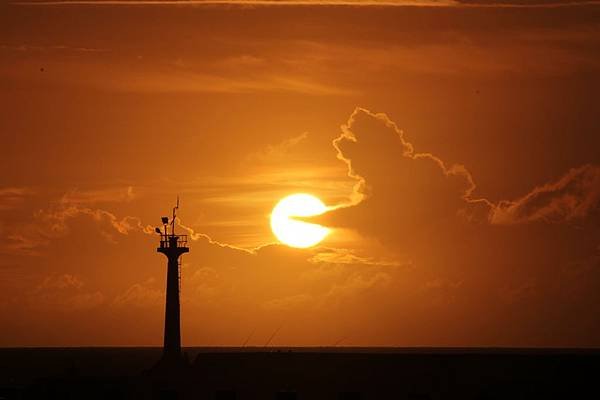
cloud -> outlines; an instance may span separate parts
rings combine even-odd
[[[60,290],[69,288],[80,289],[83,287],[83,283],[78,277],[68,274],[62,274],[64,275],[46,277],[41,284],[37,285],[37,290],[56,289]]]
[[[110,50],[101,48],[86,47],[82,47],[62,45],[42,45],[22,44],[18,45],[0,44],[0,50],[5,50],[23,52],[46,52],[55,51],[64,52],[87,53],[91,53],[106,52]]]
[[[588,164],[578,168],[573,168],[558,180],[535,188],[523,197],[513,201],[501,201],[491,210],[490,221],[494,224],[512,224],[534,222],[542,222],[559,223],[582,219],[598,212],[600,205],[600,167]]]
[[[288,311],[299,308],[304,308],[310,305],[314,301],[313,296],[307,294],[299,294],[295,295],[279,298],[269,300],[264,302],[263,305],[264,308],[269,311]]]
[[[114,188],[91,190],[84,190],[74,189],[64,194],[60,201],[61,204],[86,204],[107,203],[111,203],[115,202],[120,203],[132,201],[136,198],[132,185],[124,188]]]
[[[115,243],[114,234],[125,235],[135,232],[150,234],[154,233],[154,228],[143,224],[139,217],[131,216],[119,217],[112,212],[100,208],[90,207],[93,203],[127,202],[132,198],[133,194],[130,187],[123,192],[110,190],[86,191],[72,191],[67,193],[47,207],[36,210],[30,218],[22,218],[5,227],[4,232],[4,239],[0,247],[0,251],[6,254],[40,256],[42,248],[48,246],[53,240],[67,236],[70,232],[70,223],[80,217],[88,218],[97,224],[103,237],[111,243]]]
[[[48,78],[57,84],[90,87],[102,91],[111,91],[123,93],[209,93],[240,94],[260,92],[277,93],[298,93],[317,96],[349,96],[357,93],[353,90],[318,81],[301,73],[293,73],[267,70],[258,66],[251,68],[241,65],[236,69],[225,70],[217,67],[209,70],[210,65],[197,65],[193,68],[177,63],[166,64],[152,61],[138,60],[139,68],[132,74],[130,62],[111,62],[112,73],[108,76],[105,72],[107,62],[105,57],[88,57],[77,62],[65,62],[38,55],[27,59],[20,59],[0,72],[13,78],[31,81],[32,77],[28,72],[33,58],[39,59],[48,71],[55,71],[52,75],[42,77],[47,82]],[[33,79],[43,79],[39,76]]]
[[[300,307],[305,311],[317,307],[334,308],[338,306],[341,297],[347,297],[354,293],[359,297],[364,290],[382,283],[385,276],[397,271],[398,264],[394,262],[374,259],[354,254],[342,256],[343,249],[332,251],[341,257],[331,256],[331,250],[321,248],[303,249],[295,249],[279,244],[270,244],[251,250],[240,249],[213,241],[206,235],[195,233],[190,230],[193,241],[190,245],[192,251],[186,258],[182,275],[187,277],[182,282],[182,290],[184,301],[187,305],[205,307],[211,304],[222,307],[227,303],[234,302],[229,306],[237,308],[252,306],[258,307],[255,311],[262,309],[277,310]]]
[[[413,75],[434,75],[462,79],[466,76],[501,79],[510,76],[528,75],[537,78],[569,75],[584,70],[597,70],[600,64],[594,52],[577,46],[598,41],[599,35],[593,27],[571,26],[568,32],[561,28],[551,27],[544,29],[524,29],[518,25],[500,37],[488,32],[476,33],[446,28],[433,32],[423,29],[418,40],[399,36],[393,41],[383,43],[372,40],[344,40],[323,42],[303,40],[295,41],[291,49],[297,49],[295,53],[288,54],[286,62],[292,65],[301,65],[304,69],[339,75],[344,78],[347,86],[351,79],[356,79],[351,72],[343,69],[339,65],[360,65],[361,70],[368,74],[371,84],[379,82],[390,84],[389,76],[400,75],[409,82]]]
[[[562,7],[579,6],[596,5],[600,3],[599,1],[595,0],[520,0],[457,0],[462,6],[486,7],[513,8],[538,8],[542,7],[547,8]]]
[[[147,307],[154,307],[164,303],[164,292],[156,287],[157,283],[154,278],[150,278],[140,283],[136,283],[132,285],[123,292],[117,295],[112,302],[111,305],[117,307],[126,307],[130,308]]]
[[[352,249],[336,248],[320,248],[318,252],[313,257],[309,259],[312,262],[317,263],[337,264],[341,265],[348,264],[355,264],[377,266],[391,266],[396,267],[402,265],[400,262],[394,259],[388,259],[381,257],[376,257],[361,255],[357,254],[357,251]]]
[[[365,273],[357,272],[353,273],[340,283],[335,283],[326,295],[323,304],[329,307],[333,306],[338,307],[342,305],[349,300],[355,300],[358,295],[367,294],[372,290],[389,285],[392,280],[391,273],[379,271],[374,273]]]
[[[84,191],[74,190],[68,192],[61,197],[59,201],[44,209],[38,210],[35,214],[35,223],[40,233],[46,237],[63,236],[69,232],[68,221],[82,216],[90,218],[102,227],[108,227],[122,235],[127,235],[132,232],[153,233],[154,229],[147,225],[143,225],[139,217],[131,216],[118,217],[112,212],[90,206],[99,203],[124,203],[132,201],[135,197],[132,186],[126,188],[91,190]]]
[[[202,302],[205,304],[212,303],[219,300],[219,293],[222,293],[227,283],[223,279],[217,269],[210,267],[201,266],[194,271],[189,277],[186,277],[185,285],[191,288],[191,293],[186,293],[183,299],[184,302]]]
[[[384,114],[377,114],[363,108],[356,108],[342,129],[342,134],[332,142],[339,159],[346,164],[349,177],[356,181],[350,202],[338,205],[322,216],[305,218],[329,226],[355,229],[360,233],[397,244],[404,242],[404,248],[436,230],[442,224],[458,224],[462,221],[489,223],[493,225],[538,222],[563,223],[586,218],[597,211],[600,205],[600,166],[588,165],[572,169],[559,180],[536,187],[520,199],[495,201],[476,195],[476,183],[470,171],[461,164],[448,165],[435,154],[417,152],[395,123]]]
[[[473,196],[476,188],[472,175],[464,166],[457,164],[449,165],[433,154],[416,152],[412,144],[406,140],[403,133],[386,114],[377,114],[363,108],[356,108],[343,128],[341,135],[333,141],[339,159],[347,165],[348,176],[356,181],[350,203],[338,205],[335,209],[315,219],[323,224],[343,228],[357,228],[364,233],[382,238],[409,239],[417,232],[433,228],[438,221],[456,217],[461,213],[470,215],[482,207],[486,208],[491,205],[487,200]]]
[[[105,224],[111,227],[120,234],[125,235],[133,231],[136,231],[148,233],[152,230],[148,226],[144,226],[138,217],[126,216],[120,219],[114,214],[105,210],[79,206],[75,205],[69,205],[64,207],[51,208],[39,211],[36,216],[41,225],[39,225],[40,229],[48,236],[61,236],[67,233],[69,229],[67,221],[80,216],[85,216],[89,217],[100,224]]]
[[[115,90],[124,92],[159,93],[240,93],[268,92],[279,93],[292,92],[320,96],[347,96],[355,93],[351,90],[313,81],[301,76],[286,76],[274,74],[261,74],[255,77],[245,76],[228,77],[216,74],[179,70],[175,70],[163,73],[159,71],[144,73],[134,76],[129,76],[125,71],[121,77],[118,72],[110,87]],[[106,89],[106,80],[97,74],[98,82],[91,82],[98,85],[99,89]]]
[[[597,196],[597,167],[589,166],[572,171],[556,182],[540,186],[521,198],[500,204],[480,197],[470,169],[449,163],[436,154],[421,152],[388,116],[357,108],[335,143],[343,178],[356,184],[343,187],[353,198],[334,212],[337,223],[380,238],[393,249],[387,253],[366,249],[364,239],[340,248],[291,249],[274,243],[245,250],[229,244],[228,237],[208,235],[201,220],[179,220],[180,231],[189,232],[191,252],[185,255],[182,270],[183,333],[187,344],[240,344],[256,325],[270,332],[256,332],[257,342],[264,343],[272,333],[272,326],[286,326],[278,335],[280,341],[295,344],[335,343],[352,332],[351,344],[436,345],[463,345],[474,339],[484,344],[521,344],[507,339],[498,326],[513,325],[530,338],[548,328],[548,310],[554,310],[564,297],[548,286],[564,284],[561,274],[556,278],[553,260],[579,256],[587,251],[580,243],[592,239],[597,253],[597,235],[567,231],[548,235],[543,221],[575,220],[592,216]],[[70,324],[109,328],[103,336],[86,336],[92,344],[155,344],[159,340],[164,298],[164,259],[156,255],[140,215],[119,211],[119,206],[138,209],[134,191],[126,187],[102,188],[69,191],[38,211],[13,240],[27,252],[63,237],[75,238],[46,247],[47,253],[21,273],[41,274],[30,289],[18,294],[30,308],[40,302],[48,305],[38,310],[62,313]],[[215,203],[223,202],[227,208],[245,198],[261,197],[249,207],[274,197],[270,185],[308,177],[287,173],[248,175],[212,186]],[[572,268],[572,287],[586,283],[585,299],[597,298],[597,257],[582,266]],[[516,221],[508,230],[487,224],[465,224],[465,216],[473,217],[479,207],[484,219],[496,207]],[[569,209],[558,217],[532,219],[543,223],[524,225],[531,215],[555,215],[553,203],[575,198]],[[275,158],[309,139],[302,136],[272,146]],[[97,232],[106,232],[121,240],[114,246],[97,244]],[[443,222],[453,226],[469,225],[467,232],[439,229]],[[571,302],[563,307],[560,321],[575,313]],[[223,194],[238,182],[244,182],[230,199]],[[72,250],[73,242],[85,252],[85,261]],[[570,235],[578,242],[556,246],[552,240],[567,241]],[[201,198],[200,189],[190,189],[189,198]],[[89,316],[72,315],[75,310],[93,310]],[[154,195],[146,210],[155,210],[157,200]],[[571,343],[558,336],[547,343]],[[484,324],[495,331],[479,331]],[[467,331],[481,332],[473,339]],[[526,315],[522,305],[532,305]],[[29,326],[43,326],[36,319]],[[583,326],[574,320],[573,329]],[[598,343],[593,337],[584,343]],[[44,336],[37,343],[48,343]],[[93,282],[100,290],[87,286]]]
[[[23,202],[26,198],[34,193],[33,189],[22,187],[6,187],[4,188],[0,188],[0,210],[6,210],[11,209],[16,207]]]
[[[203,233],[197,232],[191,227],[187,226],[180,221],[182,220],[177,219],[177,226],[178,226],[186,231],[191,240],[205,242],[211,245],[215,245],[220,247],[242,252],[249,253],[251,254],[254,251],[241,248],[224,243],[221,243],[212,239],[209,235]]]
[[[34,230],[26,228],[22,228],[20,233],[11,233],[5,236],[2,247],[0,247],[1,253],[12,255],[39,255],[40,253],[39,249],[49,243],[49,239],[41,235]]]
[[[301,5],[322,6],[370,6],[384,7],[407,6],[442,6],[457,5],[458,1],[448,0],[65,0],[51,1],[41,0],[39,1],[17,1],[13,4],[28,5],[100,5],[155,6],[173,5],[180,6],[209,6],[228,5],[251,6],[297,6]]]
[[[86,290],[84,282],[77,276],[70,274],[49,275],[30,292],[29,292],[26,300],[29,307],[46,310],[57,311],[80,311],[98,307],[104,303],[105,299],[104,295],[99,291],[90,291]]]
[[[249,154],[246,159],[247,162],[252,163],[256,162],[265,163],[280,162],[285,160],[290,154],[290,150],[302,142],[306,141],[308,135],[307,131],[295,136],[284,140],[274,145],[269,145],[257,152]]]

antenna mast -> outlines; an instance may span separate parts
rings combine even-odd
[[[179,196],[177,196],[177,200],[176,205],[173,209],[172,212],[171,231],[171,236],[174,237],[175,235],[175,229],[176,211],[178,210],[179,206]]]

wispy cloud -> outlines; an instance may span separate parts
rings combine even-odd
[[[355,94],[350,90],[310,81],[303,78],[276,76],[264,76],[253,79],[238,79],[207,74],[179,72],[179,75],[167,74],[150,75],[136,79],[130,78],[116,85],[115,89],[126,92],[146,92],[150,93],[157,92],[161,93],[184,92],[192,93],[199,92],[232,93],[273,92],[278,93],[289,92],[316,95],[335,95],[342,96]]]
[[[60,201],[61,204],[80,204],[112,203],[116,202],[119,203],[132,201],[136,197],[133,190],[133,187],[129,186],[123,188],[119,187],[94,190],[82,190],[74,189],[64,194]]]
[[[0,188],[0,210],[12,209],[24,201],[25,198],[33,193],[33,189],[22,187],[6,187],[4,188]]]
[[[217,6],[221,5],[248,6],[340,6],[363,7],[453,7],[457,6],[464,7],[533,8],[563,7],[599,5],[600,1],[596,0],[532,0],[510,0],[506,1],[494,0],[44,0],[34,1],[16,1],[11,4],[24,5],[76,5],[138,6]]]
[[[82,47],[62,45],[43,45],[21,44],[17,45],[5,44],[0,44],[0,50],[14,51],[23,52],[48,52],[52,51],[71,52],[93,53],[106,52],[110,51],[109,49],[101,48],[86,47]]]
[[[13,2],[13,4],[26,5],[115,5],[138,6],[152,6],[173,5],[182,6],[230,5],[253,6],[283,6],[312,5],[339,6],[377,6],[381,7],[400,6],[447,6],[458,5],[459,2],[452,0],[70,0],[47,1],[42,0],[40,1],[19,1]]]
[[[221,71],[213,71],[191,70],[177,66],[169,68],[153,65],[140,66],[140,70],[134,74],[124,63],[116,62],[111,64],[112,74],[108,76],[105,72],[107,63],[104,59],[87,60],[82,62],[65,64],[48,59],[41,58],[39,62],[43,62],[46,70],[54,71],[53,82],[90,87],[103,91],[114,91],[122,93],[208,93],[243,94],[260,92],[277,93],[297,93],[318,96],[354,96],[357,92],[350,89],[329,84],[300,74],[289,75],[279,71],[267,72],[256,70],[251,77],[245,69],[245,75],[231,70],[226,75]],[[27,73],[26,63],[14,63],[1,71],[15,79],[32,79]]]
[[[579,6],[596,5],[600,4],[600,1],[596,0],[459,0],[462,6],[481,7],[517,8],[547,8],[564,7]]]
[[[143,282],[134,284],[128,288],[122,293],[118,294],[114,299],[111,305],[117,307],[143,307],[160,305],[164,297],[164,293],[157,286],[156,280],[151,277]]]
[[[578,168],[573,168],[558,180],[537,187],[524,196],[514,201],[501,201],[491,212],[490,221],[495,224],[512,224],[543,221],[557,223],[583,219],[593,213],[598,211],[600,204],[600,166],[588,164]]]
[[[41,249],[50,244],[52,240],[64,237],[70,233],[70,225],[76,218],[86,218],[97,224],[103,237],[111,243],[116,243],[113,234],[126,235],[135,232],[148,234],[153,232],[153,228],[143,224],[140,218],[133,216],[118,217],[110,211],[85,206],[87,199],[83,198],[83,202],[71,201],[67,197],[63,197],[60,201],[47,208],[38,210],[32,220],[20,224],[6,234],[0,247],[0,254],[38,256],[42,254]]]
[[[43,281],[27,294],[25,301],[28,306],[40,310],[50,310],[61,309],[71,311],[82,311],[97,307],[104,303],[105,298],[102,292],[87,289],[80,277],[69,274],[63,274],[61,275],[53,275],[46,277]]]

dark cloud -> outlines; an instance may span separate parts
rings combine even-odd
[[[463,165],[455,164],[450,166],[434,154],[417,152],[395,123],[384,114],[377,114],[362,108],[357,108],[342,129],[342,134],[333,142],[338,158],[347,164],[349,176],[356,180],[351,203],[339,206],[316,220],[334,227],[353,228],[366,235],[397,243],[417,237],[436,228],[437,224],[455,221],[488,222],[492,224],[514,224],[530,222],[547,222],[560,223],[583,219],[596,212],[600,204],[600,166],[587,165],[571,170],[557,181],[539,186],[519,199],[495,202],[476,195],[476,185],[472,175]]]
[[[443,324],[444,316],[452,316],[452,324],[479,330],[478,334],[494,342],[527,345],[592,342],[600,323],[594,312],[600,279],[598,265],[599,233],[595,217],[600,203],[600,167],[588,164],[569,171],[557,181],[538,186],[517,200],[496,202],[480,197],[472,175],[463,165],[449,166],[433,153],[418,153],[395,123],[383,115],[357,108],[334,143],[338,156],[348,167],[348,175],[356,181],[353,203],[341,206],[318,218],[319,222],[356,230],[363,236],[376,238],[397,254],[408,255],[413,267],[405,275],[391,274],[391,286],[404,293],[415,290],[408,298],[420,301],[406,312],[405,298],[396,301],[392,307],[400,314],[408,312],[411,323],[418,320],[430,324]],[[517,326],[499,339],[491,326]],[[422,320],[413,313],[417,309],[427,310],[429,317]],[[457,330],[447,337],[461,337]],[[400,286],[403,279],[408,286]]]
[[[351,204],[341,206],[319,218],[322,223],[338,227],[357,228],[363,233],[374,235],[384,240],[392,239],[396,241],[410,240],[417,233],[431,228],[442,219],[457,218],[460,214],[471,215],[479,208],[492,205],[486,200],[474,197],[475,183],[469,171],[463,165],[449,165],[433,154],[416,152],[412,144],[407,141],[399,127],[384,114],[376,114],[362,108],[357,108],[342,129],[342,134],[333,142],[338,158],[347,164],[349,176],[357,181],[355,186]]]

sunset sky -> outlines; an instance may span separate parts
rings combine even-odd
[[[600,2],[548,0],[248,1],[115,1],[5,1],[0,6],[0,132],[2,139],[0,186],[0,346],[161,345],[162,339],[166,259],[156,252],[161,215],[169,215],[178,194],[181,200],[179,232],[190,234],[190,253],[182,257],[182,342],[184,346],[264,346],[272,335],[274,346],[600,346]],[[270,212],[280,199],[293,193],[311,193],[333,210],[312,219],[332,231],[318,246],[298,250],[279,243],[270,228]]]

